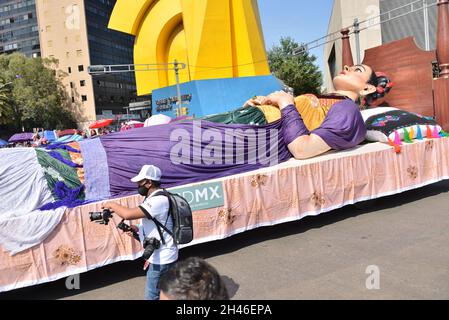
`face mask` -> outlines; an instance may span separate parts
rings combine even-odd
[[[138,189],[138,193],[142,196],[147,196],[149,191],[149,188],[148,188],[144,186],[140,186]]]

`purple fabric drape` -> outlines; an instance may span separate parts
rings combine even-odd
[[[82,152],[65,144],[61,143],[58,144],[50,145],[45,148],[48,150],[50,150],[63,149],[70,152],[76,153],[80,153]]]
[[[73,168],[81,168],[84,166],[75,163],[71,161],[64,158],[61,154],[56,151],[52,151],[48,152],[49,155],[63,163]]]
[[[93,139],[87,139],[79,143],[83,157],[83,164],[85,180],[85,190],[86,200],[91,201],[107,199],[111,197],[109,178],[109,172],[106,153],[102,144],[99,138],[95,138]]]
[[[52,203],[47,204],[39,209],[44,211],[49,210],[53,210],[60,207],[64,206],[69,208],[73,208],[77,206],[81,205],[86,202],[80,199],[79,199],[84,189],[84,185],[74,189],[71,189],[62,182],[60,181],[55,184],[54,192],[59,200]]]
[[[136,185],[129,180],[137,175],[143,165],[151,164],[159,167],[163,173],[162,182],[164,187],[172,187],[237,174],[275,165],[290,159],[291,155],[283,139],[283,128],[281,120],[274,123],[262,126],[242,125],[226,125],[201,121],[191,121],[151,127],[119,133],[102,136],[101,141],[106,152],[109,170],[110,191],[113,196],[119,196],[136,193]]]
[[[238,174],[276,165],[291,158],[287,143],[303,131],[298,125],[301,121],[297,113],[292,112],[279,121],[264,126],[244,125],[229,125],[213,123],[205,121],[186,121],[151,127],[103,136],[100,140],[106,154],[111,196],[122,196],[136,193],[136,185],[129,180],[137,175],[143,165],[157,165],[162,171],[162,185],[168,188]],[[344,100],[334,105],[327,114],[321,127],[312,132],[321,137],[334,150],[345,150],[355,147],[364,140],[366,129],[358,107],[352,100]],[[304,129],[304,135],[309,133]]]

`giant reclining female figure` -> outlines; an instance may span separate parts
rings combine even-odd
[[[266,97],[257,97],[248,101],[245,105],[252,106],[264,106],[269,105],[281,109],[284,140],[293,156],[297,159],[306,159],[320,155],[332,149],[339,150],[344,150],[352,148],[364,141],[366,130],[357,102],[362,100],[367,104],[373,104],[378,94],[378,79],[375,72],[367,65],[357,65],[352,67],[345,66],[344,70],[333,80],[336,95],[342,96],[342,100],[334,104],[326,110],[317,110],[322,118],[319,125],[304,122],[302,118],[303,113],[315,112],[308,106],[301,108],[299,100],[282,91],[276,92]],[[316,127],[312,132],[310,128]],[[386,80],[385,84],[390,83]]]
[[[321,123],[307,127],[295,106],[295,98],[281,91],[249,101],[248,104],[267,104],[278,110],[280,119],[265,125],[223,124],[204,121],[189,121],[156,126],[107,135],[73,144],[59,146],[60,150],[48,152],[41,149],[9,149],[1,152],[0,165],[3,169],[4,181],[10,181],[1,189],[0,198],[10,199],[0,207],[2,213],[16,217],[21,216],[30,225],[29,216],[35,216],[36,221],[41,223],[41,217],[49,217],[54,220],[45,219],[46,235],[56,226],[65,211],[39,214],[38,209],[46,210],[79,206],[86,202],[94,202],[124,196],[137,194],[136,185],[130,181],[146,163],[151,163],[163,170],[162,186],[167,188],[206,181],[273,166],[292,158],[303,159],[320,155],[331,149],[343,150],[355,147],[364,140],[366,130],[360,112],[355,102],[360,96],[369,99],[376,91],[376,77],[369,66],[355,66],[344,70],[334,81],[336,92],[344,98],[324,111]],[[25,200],[19,197],[32,194],[33,200],[29,197]]]
[[[255,126],[242,124],[234,125],[227,125],[202,121],[189,121],[131,131],[123,134],[113,134],[100,138],[101,144],[96,147],[105,150],[105,160],[108,164],[108,181],[111,195],[118,195],[135,193],[134,185],[128,180],[146,163],[152,163],[161,168],[164,173],[162,183],[165,188],[222,177],[267,167],[286,161],[292,158],[305,159],[320,155],[332,149],[343,150],[352,148],[364,141],[366,129],[356,101],[361,97],[371,101],[371,96],[376,94],[378,82],[375,74],[369,66],[359,65],[346,68],[334,79],[335,93],[344,98],[330,107],[319,127],[311,131],[307,128],[295,106],[294,97],[283,92],[276,92],[266,97],[261,97],[248,101],[248,105],[267,104],[281,109],[282,118],[266,125]],[[248,137],[248,132],[254,132],[253,136]],[[225,143],[231,138],[231,144]]]
[[[58,202],[45,208],[55,208],[61,205],[79,205],[81,200],[93,201],[107,199],[112,197],[136,194],[135,185],[129,180],[148,162],[160,167],[164,173],[162,180],[163,187],[171,187],[200,182],[255,170],[276,165],[292,158],[303,159],[317,156],[332,149],[343,150],[355,147],[364,140],[366,129],[358,107],[355,101],[362,96],[369,100],[376,94],[377,79],[370,66],[361,65],[347,68],[334,79],[335,93],[344,98],[325,110],[320,110],[319,121],[312,126],[307,123],[309,119],[306,110],[300,109],[301,115],[295,107],[295,99],[286,93],[280,92],[248,101],[249,105],[268,104],[279,113],[279,119],[266,125],[237,124],[229,125],[204,121],[189,121],[151,127],[103,136],[97,139],[86,140],[79,143],[84,168],[65,167],[65,162],[51,167],[53,171],[63,167],[59,176],[65,177],[68,172],[72,173],[69,177],[76,176],[82,169],[84,176],[80,175],[80,181],[67,184],[64,180],[59,179],[59,190],[64,182],[66,189],[74,189],[56,197]],[[39,152],[39,161],[45,156],[46,162],[56,161],[44,152]],[[54,195],[53,184],[49,182],[49,187]],[[84,194],[77,195],[84,187]],[[46,180],[55,180],[53,176]]]

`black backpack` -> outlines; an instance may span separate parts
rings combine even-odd
[[[140,207],[148,219],[152,220],[156,225],[163,244],[166,244],[162,234],[161,228],[167,232],[174,240],[175,243],[181,245],[190,243],[193,239],[193,221],[191,208],[187,200],[179,195],[171,193],[164,189],[165,190],[160,191],[152,196],[166,196],[169,201],[169,211],[168,216],[171,216],[173,220],[173,233],[166,226],[167,221],[164,225],[154,218],[151,215],[148,211],[141,206]]]

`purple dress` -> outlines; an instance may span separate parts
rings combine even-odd
[[[365,124],[359,108],[356,103],[349,99],[347,99],[333,105],[326,116],[325,119],[320,127],[312,132],[312,133],[321,137],[332,149],[341,151],[353,148],[364,141],[367,132]]]

